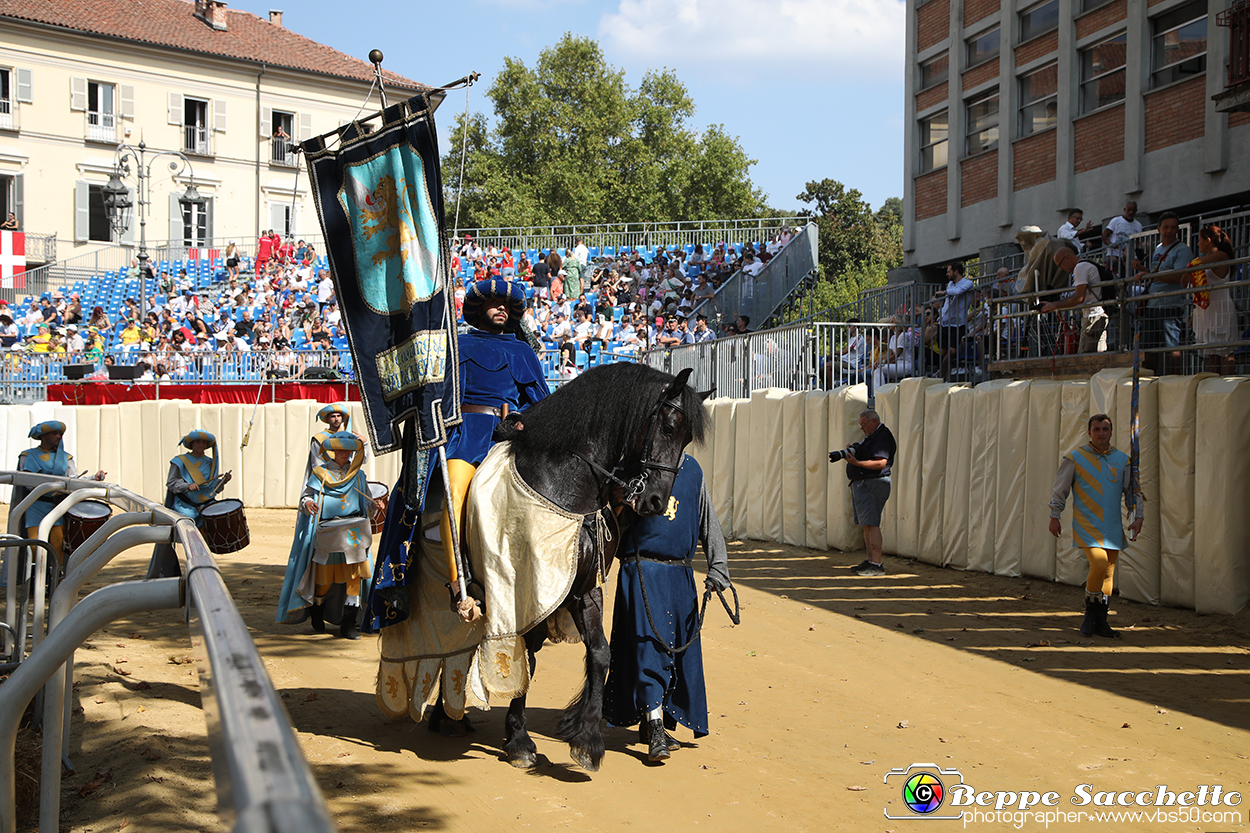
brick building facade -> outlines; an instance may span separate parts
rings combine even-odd
[[[1221,112],[1212,98],[1226,91],[1229,32],[1216,21],[1232,0],[908,0],[904,248],[906,266],[933,267],[1012,243],[1019,226],[1036,223],[1054,234],[1071,208],[1079,208],[1097,225],[1120,213],[1126,199],[1136,199],[1144,222],[1171,208],[1192,214],[1250,202],[1250,115]]]

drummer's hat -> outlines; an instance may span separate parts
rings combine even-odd
[[[350,432],[342,431],[329,435],[322,443],[322,449],[326,452],[330,452],[339,450],[350,451],[356,451],[360,449],[361,444],[358,438]]]
[[[334,403],[323,407],[317,414],[317,419],[323,422],[327,422],[330,415],[334,413],[339,413],[343,415],[344,419],[344,425],[346,426],[351,418],[346,403]]]
[[[521,319],[524,313],[526,300],[523,287],[518,283],[497,278],[488,278],[473,283],[466,291],[462,312],[463,318],[470,326],[479,327],[478,321],[484,302],[489,298],[500,299],[508,302],[509,324],[513,324]]]
[[[179,444],[189,449],[192,447],[192,443],[198,440],[203,440],[208,442],[210,448],[215,448],[217,443],[215,436],[211,433],[203,430],[193,430],[181,439]]]
[[[63,433],[67,430],[65,423],[55,420],[50,420],[39,423],[31,428],[28,436],[33,439],[39,439],[45,434],[53,432],[59,432]]]

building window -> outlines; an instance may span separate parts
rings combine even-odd
[[[87,81],[87,139],[112,143],[117,141],[116,119],[117,115],[116,102],[116,89],[114,85],[91,81]]]
[[[1048,0],[1048,2],[1033,7],[1020,13],[1020,42],[1025,42],[1058,28],[1059,16],[1059,0]]]
[[[1125,93],[1126,35],[1122,33],[1100,43],[1081,51],[1081,113],[1089,113],[1102,107],[1124,100]]]
[[[182,245],[186,247],[201,247],[209,244],[211,235],[209,227],[210,203],[200,205],[179,203],[179,207],[182,217]]]
[[[293,144],[295,114],[274,110],[272,116],[271,161],[276,164],[285,165],[294,165],[296,162],[294,154],[289,150],[289,145]]]
[[[105,206],[103,185],[91,184],[88,189],[88,241],[110,242],[114,241]]]
[[[949,53],[942,54],[920,65],[920,89],[924,90],[947,82],[949,73]]]
[[[988,61],[998,56],[1000,48],[1000,29],[996,27],[992,30],[972,39],[967,42],[967,63],[969,67]]]
[[[1152,87],[1158,87],[1206,72],[1207,32],[1207,0],[1197,0],[1184,6],[1152,19],[1152,52],[1151,57]]]
[[[1023,137],[1053,127],[1057,124],[1057,64],[1052,64],[1020,77],[1020,108],[1019,135]]]
[[[941,112],[920,120],[921,146],[921,172],[927,172],[947,165],[948,159],[948,148],[949,118],[948,111]]]
[[[11,71],[7,69],[0,69],[0,129],[12,129],[14,123],[13,119],[14,105],[11,82]]]
[[[208,101],[184,96],[183,101],[183,152],[206,155],[211,153],[208,117]]]
[[[1082,0],[1081,5],[1081,13],[1088,12],[1101,7],[1112,1],[1110,0]]]
[[[996,148],[998,144],[999,132],[999,92],[996,88],[966,101],[966,116],[967,132],[966,155],[971,156]]]

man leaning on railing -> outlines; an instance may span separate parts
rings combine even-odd
[[[1040,312],[1047,313],[1070,308],[1083,307],[1078,353],[1105,352],[1106,346],[1107,315],[1101,305],[1103,294],[1097,266],[1086,261],[1078,261],[1077,253],[1066,247],[1062,247],[1054,254],[1054,261],[1059,268],[1072,276],[1073,293],[1068,298],[1043,304]]]

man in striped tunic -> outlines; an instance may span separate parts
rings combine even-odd
[[[1112,422],[1107,414],[1094,414],[1088,421],[1089,443],[1065,455],[1059,467],[1050,504],[1050,532],[1057,538],[1061,533],[1060,517],[1070,490],[1073,495],[1073,544],[1083,550],[1089,562],[1086,586],[1085,613],[1081,628],[1082,634],[1114,638],[1119,635],[1108,625],[1109,597],[1113,590],[1115,567],[1119,553],[1125,546],[1123,526],[1118,506],[1121,500],[1134,515],[1130,528],[1130,540],[1135,540],[1142,527],[1144,512],[1143,497],[1134,493],[1128,455],[1111,446]]]

